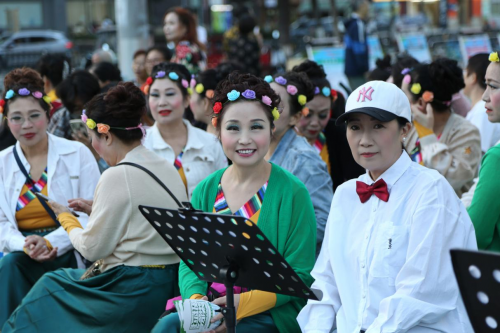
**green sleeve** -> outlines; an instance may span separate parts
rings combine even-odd
[[[182,298],[185,299],[189,299],[192,295],[197,294],[206,295],[207,289],[207,283],[203,281],[199,280],[195,273],[181,260],[179,268],[179,286]],[[192,196],[191,201],[193,208],[203,210],[206,196],[207,191],[206,186],[206,182],[201,182],[195,189]]]
[[[286,245],[282,255],[307,286],[312,285],[313,279],[310,273],[313,267],[315,261],[316,241],[316,219],[314,209],[309,194],[305,186],[300,186],[293,198],[290,226],[288,228],[288,236]],[[277,294],[276,308],[296,298],[285,295]]]
[[[494,235],[495,228],[500,223],[500,200],[498,200],[498,190],[500,187],[500,177],[498,177],[498,170],[500,170],[500,147],[493,147],[487,153],[483,159],[481,167],[479,180],[470,206],[468,212],[475,228],[476,237],[479,249],[486,249],[491,245]]]

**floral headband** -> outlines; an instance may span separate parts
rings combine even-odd
[[[81,118],[82,122],[84,122],[88,128],[92,130],[96,128],[97,126],[97,132],[102,134],[106,134],[108,133],[110,129],[125,130],[131,130],[140,129],[144,138],[146,135],[146,131],[141,122],[137,127],[112,127],[106,124],[101,123],[97,123],[92,119],[88,118],[86,114],[86,110],[84,109],[82,113]]]
[[[204,85],[201,83],[197,83],[194,77],[195,76],[193,76],[190,82],[189,93],[192,94],[193,90],[198,94],[202,95],[201,94],[205,91],[205,96],[210,99],[214,97],[214,90],[210,89],[206,90],[205,89]]]
[[[39,91],[32,92],[26,88],[20,88],[17,93],[18,96],[22,96],[24,97],[28,96],[32,96],[36,98],[37,99],[43,99],[52,109],[52,106],[50,98],[46,95]],[[3,114],[5,104],[5,100],[9,100],[9,99],[13,98],[16,94],[14,90],[11,89],[6,92],[5,99],[1,99],[0,102],[0,114]]]
[[[273,78],[271,75],[267,75],[264,79],[266,82],[270,83],[274,81],[275,82],[280,85],[285,86],[286,86],[287,93],[293,96],[297,95],[298,89],[293,85],[287,85],[287,81],[284,77],[280,76],[273,80]],[[299,94],[297,98],[298,99],[298,103],[303,107],[302,112],[303,115],[306,116],[309,114],[309,109],[306,107],[304,107],[307,102],[307,98],[304,94]]]
[[[334,102],[337,100],[338,96],[338,95],[337,91],[326,86],[321,89],[319,87],[315,87],[315,88],[314,94],[317,95],[321,94],[326,97],[332,97],[332,101]]]
[[[144,93],[148,95],[150,87],[153,82],[153,78],[152,77],[148,77],[146,81],[146,85],[144,87]],[[169,79],[175,81],[179,80],[179,75],[175,72],[169,72],[168,75]],[[166,77],[167,76],[165,71],[158,71],[155,76],[155,79],[162,79]],[[182,80],[181,82],[183,87],[189,90],[189,84],[187,80],[183,79]]]
[[[252,100],[259,101],[267,106],[272,107],[272,102],[271,98],[265,95],[259,100],[257,99],[255,91],[248,89],[241,93],[239,91],[233,90],[227,94],[228,101],[224,103],[225,104],[236,101],[241,96],[248,100]],[[221,102],[216,102],[213,107],[214,116],[212,119],[212,124],[215,128],[217,125],[218,116],[223,108],[223,105]],[[272,114],[275,122],[277,120],[280,118],[280,113],[275,106],[272,111]]]

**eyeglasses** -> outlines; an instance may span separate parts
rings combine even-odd
[[[8,119],[11,124],[16,125],[22,125],[24,124],[26,120],[30,121],[32,124],[37,121],[40,120],[43,114],[39,112],[35,113],[33,113],[28,116],[28,119],[23,118],[23,117],[16,115],[14,115],[9,118]]]

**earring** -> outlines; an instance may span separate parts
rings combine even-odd
[[[406,140],[406,137],[403,137],[403,142],[407,141]]]

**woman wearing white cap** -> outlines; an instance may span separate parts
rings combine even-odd
[[[354,159],[368,171],[356,180],[351,180],[338,187],[333,199],[322,249],[311,275],[316,279],[311,288],[322,290],[322,301],[309,301],[297,318],[303,332],[330,332],[333,328],[340,332],[409,332],[416,333],[433,331],[446,332],[473,332],[459,294],[452,268],[449,252],[451,248],[477,249],[474,230],[466,211],[450,185],[439,173],[412,162],[401,146],[410,129],[411,113],[409,101],[403,92],[393,84],[374,80],[359,87],[348,98],[345,114],[337,119],[337,124],[346,123],[348,140]]]

